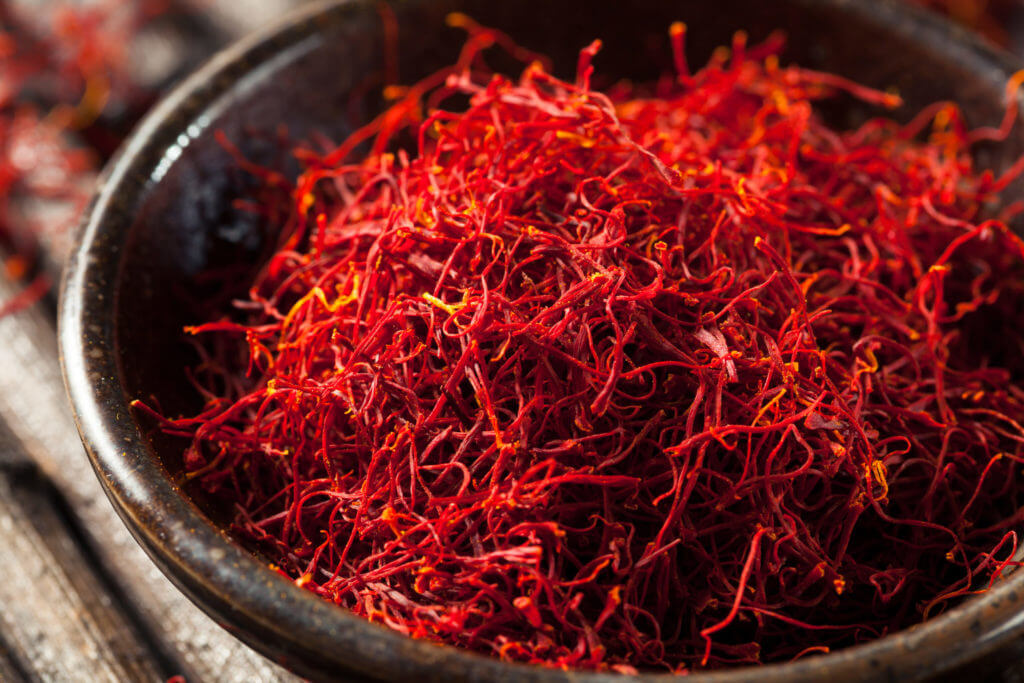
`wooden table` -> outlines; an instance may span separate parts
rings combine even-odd
[[[190,681],[293,681],[298,679],[245,646],[213,622],[168,581],[133,540],[106,499],[84,453],[70,413],[60,373],[55,336],[55,303],[51,298],[28,310],[0,320],[0,646],[0,681],[156,681],[183,674]],[[203,27],[189,36],[147,36],[149,55],[160,55],[171,64],[207,51],[267,22],[290,7],[296,0],[182,0],[203,7]],[[68,245],[57,240],[46,245],[50,274],[58,279]],[[997,676],[995,680],[1024,682],[1024,664]],[[0,301],[6,300],[15,289],[0,279]]]

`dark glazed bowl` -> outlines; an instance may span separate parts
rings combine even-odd
[[[267,229],[231,207],[246,182],[214,135],[220,129],[251,158],[272,163],[278,151],[275,133],[283,123],[297,139],[319,130],[336,140],[382,105],[376,100],[384,51],[379,15],[374,1],[316,4],[218,55],[155,108],[110,165],[85,220],[63,290],[60,338],[66,379],[83,440],[107,494],[134,535],[166,574],[217,621],[257,650],[308,677],[436,681],[622,681],[622,676],[566,672],[510,664],[405,637],[356,617],[281,578],[216,525],[216,501],[204,500],[181,485],[180,447],[138,422],[129,401],[154,396],[169,414],[197,407],[183,368],[192,361],[180,330],[234,283],[242,285],[268,244]],[[576,51],[596,36],[606,41],[597,69],[610,76],[650,79],[668,64],[666,29],[672,20],[688,21],[693,39],[691,63],[699,63],[737,29],[747,29],[753,41],[780,27],[790,35],[785,59],[838,72],[877,87],[897,87],[909,103],[903,116],[938,98],[959,101],[974,126],[998,121],[1003,111],[1003,86],[1015,67],[1012,60],[950,24],[890,0],[758,0],[591,2],[582,0],[395,2],[401,33],[401,81],[408,83],[453,60],[462,38],[443,21],[453,8],[508,31],[526,46],[551,54],[562,68],[574,68]],[[701,681],[914,680],[994,659],[992,654],[1024,633],[1024,572],[1017,572],[998,587],[923,625],[868,644],[792,663],[699,675]],[[1007,144],[979,151],[984,163],[999,168],[1024,150],[1021,127]],[[852,109],[832,113],[840,125],[864,116],[865,112]]]

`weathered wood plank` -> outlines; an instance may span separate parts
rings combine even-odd
[[[0,636],[0,681],[7,683],[23,683],[28,680],[22,663],[14,657],[13,649],[8,646],[4,640]]]
[[[284,13],[308,0],[180,0],[184,4],[192,7],[198,12],[204,13],[207,19],[228,36],[237,37],[259,29],[272,22]]]
[[[0,583],[0,627],[7,656],[0,655],[0,679],[15,678],[42,681],[76,681],[87,671],[90,681],[126,681],[157,680],[167,677],[158,660],[100,581],[59,513],[57,503],[45,484],[26,469],[15,473],[0,471],[0,565],[3,569],[3,579]]]
[[[137,545],[106,498],[88,462],[72,419],[59,369],[55,333],[46,308],[38,306],[0,320],[0,416],[24,450],[63,494],[91,549],[153,635],[160,649],[175,659],[183,674],[196,681],[291,681],[297,679],[247,647],[218,626],[172,585]],[[0,301],[10,295],[10,285],[0,282]]]

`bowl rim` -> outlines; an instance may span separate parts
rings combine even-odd
[[[183,135],[195,137],[215,113],[230,105],[230,94],[242,79],[269,68],[286,51],[313,50],[323,27],[374,5],[370,0],[320,0],[292,12],[275,23],[223,49],[168,94],[144,118],[101,174],[96,192],[83,217],[61,289],[58,332],[63,374],[78,429],[93,467],[107,495],[137,541],[175,584],[219,623],[255,649],[303,675],[320,678],[356,674],[370,678],[470,680],[575,681],[582,683],[676,680],[672,673],[645,673],[638,676],[552,669],[511,663],[406,636],[367,621],[296,586],[241,548],[186,498],[151,451],[132,415],[121,381],[114,320],[118,305],[111,293],[123,267],[120,254],[136,208],[159,179],[160,164],[174,163]],[[923,624],[830,654],[789,662],[696,673],[692,680],[710,683],[811,680],[827,675],[849,680],[883,676],[895,679],[914,678],[955,668],[1000,647],[1024,631],[1024,572],[1016,572],[988,591]],[[893,26],[908,40],[942,45],[971,70],[994,82],[1004,83],[1020,65],[1006,53],[936,15],[894,0],[791,0],[797,4],[834,9]]]

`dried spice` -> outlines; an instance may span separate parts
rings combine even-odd
[[[0,246],[7,255],[3,274],[10,280],[32,282],[17,295],[0,306],[0,317],[30,305],[48,291],[49,277],[38,268],[41,246],[49,251],[49,257],[61,263],[70,247],[70,233],[90,195],[97,168],[121,138],[119,133],[109,129],[99,117],[111,109],[134,121],[142,113],[154,95],[132,78],[127,51],[134,37],[154,17],[168,10],[163,0],[128,3],[102,0],[92,3],[48,3],[45,8],[8,1],[0,2]]]
[[[1005,138],[1017,114],[1013,103],[999,128],[969,130],[954,104],[936,104],[906,126],[878,117],[852,130],[836,130],[818,116],[817,102],[843,95],[884,109],[900,100],[833,75],[779,63],[780,39],[749,47],[743,33],[696,72],[683,58],[684,25],[670,28],[677,72],[645,88],[621,85],[600,92],[590,87],[598,41],[581,51],[575,82],[561,80],[505,36],[454,16],[471,34],[457,65],[401,93],[394,105],[328,155],[299,150],[306,169],[295,184],[264,170],[266,183],[291,189],[293,204],[277,250],[232,314],[192,327],[203,361],[192,372],[206,404],[198,415],[171,419],[138,402],[167,432],[191,439],[184,455],[188,478],[232,508],[234,532],[298,585],[397,631],[517,661],[601,670],[686,670],[790,659],[876,638],[936,614],[958,599],[989,587],[1014,561],[1023,511],[1024,394],[1018,386],[1024,245],[1006,226],[1022,205],[997,203],[1021,165],[1002,175],[974,168],[972,142]],[[495,42],[530,63],[517,80],[487,71],[481,54]],[[467,108],[445,109],[453,95],[469,99]]]
[[[918,4],[943,14],[954,21],[980,33],[993,42],[1003,47],[1012,48],[1019,53],[1020,48],[1019,41],[1014,40],[1014,25],[1024,14],[1024,5],[1018,0],[908,0],[913,4]]]

